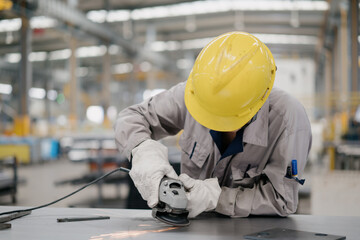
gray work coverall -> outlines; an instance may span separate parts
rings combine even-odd
[[[170,135],[174,135],[183,129],[179,142],[182,151],[181,164],[181,172],[187,174],[192,178],[204,180],[208,178],[217,177],[222,190],[216,211],[223,214],[234,217],[245,217],[250,214],[257,215],[275,215],[286,216],[296,211],[298,203],[298,193],[299,183],[287,177],[287,169],[293,159],[297,159],[299,176],[300,178],[303,172],[311,145],[311,131],[310,124],[303,106],[294,98],[281,90],[274,88],[266,102],[258,112],[256,120],[246,127],[243,136],[243,151],[223,158],[208,129],[198,123],[188,112],[184,102],[184,90],[186,82],[183,82],[139,104],[132,106],[121,111],[115,125],[116,141],[119,151],[131,160],[131,150],[145,140],[150,138],[157,140]]]

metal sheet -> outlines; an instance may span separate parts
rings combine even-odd
[[[343,240],[347,238],[344,236],[339,236],[331,235],[324,233],[318,233],[301,231],[281,228],[275,228],[273,229],[266,230],[251,234],[245,236],[245,239],[256,240],[272,240],[270,239],[278,240],[286,240],[290,239],[295,240]]]
[[[0,232],[0,239],[15,240],[22,239],[33,240],[50,239],[55,240],[66,239],[115,240],[113,239],[160,240],[177,239],[196,240],[231,239],[245,239],[244,236],[255,232],[273,228],[286,228],[301,231],[317,232],[335,235],[346,236],[348,240],[355,240],[359,238],[360,232],[360,217],[342,217],[299,215],[294,215],[286,218],[274,217],[231,218],[209,213],[203,214],[196,218],[191,220],[190,226],[186,227],[172,227],[160,222],[154,220],[151,216],[151,210],[106,209],[62,208],[46,208],[33,211],[31,215],[18,219],[12,220],[12,229],[4,230]],[[57,223],[56,218],[94,216],[105,216],[110,216],[110,220],[88,221],[61,223]],[[3,207],[0,207],[0,212],[13,210],[13,207]]]

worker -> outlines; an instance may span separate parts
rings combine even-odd
[[[242,32],[230,32],[217,37],[202,49],[195,62],[187,81],[178,84],[170,89],[152,97],[139,104],[133,105],[121,111],[115,124],[116,143],[119,149],[132,163],[130,175],[139,192],[150,208],[154,207],[158,202],[159,183],[164,176],[181,180],[187,192],[189,217],[195,217],[202,212],[214,210],[219,213],[233,217],[245,217],[251,215],[274,215],[287,216],[297,210],[299,183],[288,173],[292,160],[296,160],[296,166],[300,178],[304,170],[311,144],[311,131],[309,121],[302,105],[294,98],[280,89],[272,89],[277,69],[272,54],[265,44],[251,34]],[[179,140],[181,150],[181,176],[177,175],[168,160],[167,148],[156,140],[178,133],[183,130]]]

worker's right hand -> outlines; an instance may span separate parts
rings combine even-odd
[[[159,187],[161,180],[164,176],[174,179],[178,179],[178,177],[172,166],[170,164],[168,160],[168,155],[167,148],[159,142],[150,139],[144,141],[132,150],[132,167],[130,173],[129,173],[136,187],[140,193],[143,199],[146,200],[149,207],[152,208],[156,206],[159,200]]]

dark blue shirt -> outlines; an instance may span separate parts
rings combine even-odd
[[[215,143],[221,154],[221,159],[220,157],[219,161],[224,158],[238,153],[243,152],[243,136],[245,128],[250,124],[255,121],[257,117],[257,112],[252,119],[240,129],[237,132],[235,137],[227,148],[225,149],[224,150],[225,146],[223,146],[222,137],[223,132],[213,131],[215,130],[210,130],[210,135],[212,136],[213,140]]]
[[[225,150],[223,145],[222,138],[222,136],[223,132],[213,131],[215,130],[210,130],[210,133],[221,154],[221,156],[220,160],[228,156],[230,156],[238,153],[243,152],[243,135],[245,127],[244,125],[244,127],[238,130],[235,137],[230,144]]]

